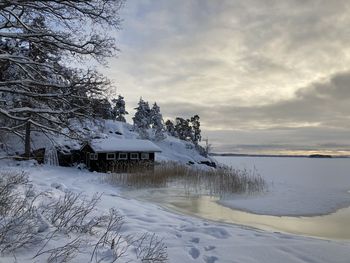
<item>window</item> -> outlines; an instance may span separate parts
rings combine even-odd
[[[127,153],[119,153],[118,159],[121,160],[127,160],[128,158],[128,157]]]
[[[116,154],[114,153],[107,153],[106,158],[108,160],[115,160]]]
[[[149,160],[150,156],[149,158],[149,153],[141,153],[141,159],[144,160]]]
[[[139,154],[137,153],[131,153],[130,155],[130,159],[133,160],[138,160],[139,158]]]
[[[98,160],[98,154],[96,153],[90,153],[90,160]]]

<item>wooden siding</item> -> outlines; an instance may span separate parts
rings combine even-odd
[[[63,166],[71,166],[75,163],[84,163],[90,171],[105,172],[126,172],[139,167],[153,169],[154,165],[155,157],[155,152],[146,152],[150,155],[148,160],[141,160],[141,154],[145,152],[100,152],[96,153],[89,144],[85,144],[80,151],[72,151],[71,154],[65,154],[59,153],[59,164]],[[114,160],[107,160],[107,153],[114,153],[117,158]],[[118,160],[119,153],[127,153],[127,160]],[[97,160],[90,160],[90,153],[94,153],[98,155]],[[131,159],[131,153],[138,153],[138,159]]]

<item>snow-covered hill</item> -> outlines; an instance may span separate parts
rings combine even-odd
[[[199,167],[206,167],[205,162],[216,162],[212,158],[202,156],[196,149],[195,145],[190,142],[181,140],[172,136],[166,135],[164,140],[152,142],[161,148],[162,152],[156,154],[156,161],[174,161]],[[106,139],[110,138],[127,139],[139,139],[139,134],[133,130],[133,126],[127,123],[109,120],[96,120],[92,122],[87,121],[83,122],[75,121],[71,123],[71,128],[77,131],[84,133],[87,138],[102,138]],[[43,148],[45,148],[49,153],[52,148],[59,148],[64,152],[68,152],[72,149],[79,149],[81,146],[81,142],[62,135],[49,135],[38,132],[32,132],[32,150]],[[10,136],[6,141],[6,145],[3,146],[3,153],[4,155],[6,150],[10,155],[20,154],[24,152],[23,142],[17,137]],[[64,133],[69,134],[68,129]]]

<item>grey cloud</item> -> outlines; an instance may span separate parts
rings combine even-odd
[[[290,124],[301,125],[306,122],[313,123],[320,123],[320,125],[326,125],[329,123],[337,123],[339,128],[348,126],[346,122],[350,116],[350,72],[335,74],[330,80],[320,83],[315,83],[307,87],[298,90],[293,98],[265,105],[251,106],[221,105],[199,105],[188,103],[174,105],[170,103],[166,106],[172,109],[177,108],[177,113],[193,112],[197,111],[203,113],[208,122],[214,122],[216,127],[226,128],[239,126],[245,123],[249,124],[253,122],[263,124],[281,126]],[[338,124],[336,120],[339,120]]]
[[[163,103],[162,107],[168,117],[174,114],[177,116],[188,116],[189,113],[193,114],[198,113],[202,118],[203,126],[204,131],[213,138],[216,144],[222,149],[225,145],[232,145],[233,141],[240,142],[266,142],[276,148],[276,144],[284,147],[283,143],[288,142],[291,149],[295,145],[299,145],[297,149],[302,149],[301,145],[308,145],[309,148],[329,145],[324,148],[330,148],[330,145],[339,148],[338,146],[343,144],[350,145],[350,71],[333,75],[329,80],[322,82],[314,83],[307,87],[298,90],[292,99],[281,101],[267,105],[259,106],[213,105],[199,105],[188,103]],[[213,127],[215,131],[211,131]],[[219,131],[226,130],[226,132]]]
[[[237,1],[213,1],[194,0],[190,1],[129,1],[130,9],[126,14],[124,30],[121,34],[121,48],[124,50],[108,72],[120,82],[120,91],[126,95],[130,94],[134,97],[133,87],[129,87],[128,79],[133,79],[133,83],[144,88],[143,96],[152,98],[160,95],[177,96],[186,101],[186,95],[197,96],[199,90],[213,93],[212,99],[219,101],[232,100],[236,103],[251,102],[256,103],[260,100],[275,100],[288,96],[297,88],[322,76],[326,76],[348,65],[350,61],[341,61],[342,53],[349,40],[348,27],[350,20],[346,16],[348,7],[345,1],[309,1],[263,1],[259,0]],[[200,100],[208,102],[207,97],[201,95]],[[310,72],[311,67],[318,71],[316,75]],[[339,17],[343,18],[341,23],[337,23]],[[294,84],[295,79],[298,83]]]
[[[342,132],[350,130],[349,88],[350,74],[350,48],[348,44],[350,39],[350,2],[346,0],[331,1],[327,0],[248,0],[244,1],[234,0],[211,1],[207,0],[184,0],[174,1],[128,0],[124,15],[124,29],[119,34],[120,45],[122,52],[117,60],[113,60],[106,73],[119,84],[117,92],[125,96],[131,113],[140,95],[151,102],[158,101],[165,116],[190,116],[196,113],[201,115],[205,130],[235,130],[247,134],[248,138],[242,137],[243,142],[257,139],[256,144],[266,144],[264,137],[270,143],[282,143],[288,136],[295,139],[290,144],[306,143],[311,139],[316,146],[318,140],[324,143],[337,143],[336,133],[341,143],[346,142]],[[224,139],[218,138],[217,143],[223,144]]]

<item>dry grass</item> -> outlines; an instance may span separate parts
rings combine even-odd
[[[224,167],[209,170],[197,169],[189,166],[171,162],[167,162],[156,166],[153,170],[143,170],[140,168],[129,169],[128,173],[115,173],[109,174],[104,177],[104,181],[114,185],[120,185],[135,188],[150,188],[183,187],[186,191],[188,193],[208,194],[214,196],[222,196],[227,194],[242,193],[251,193],[264,191],[267,187],[266,183],[256,171],[241,170]]]

